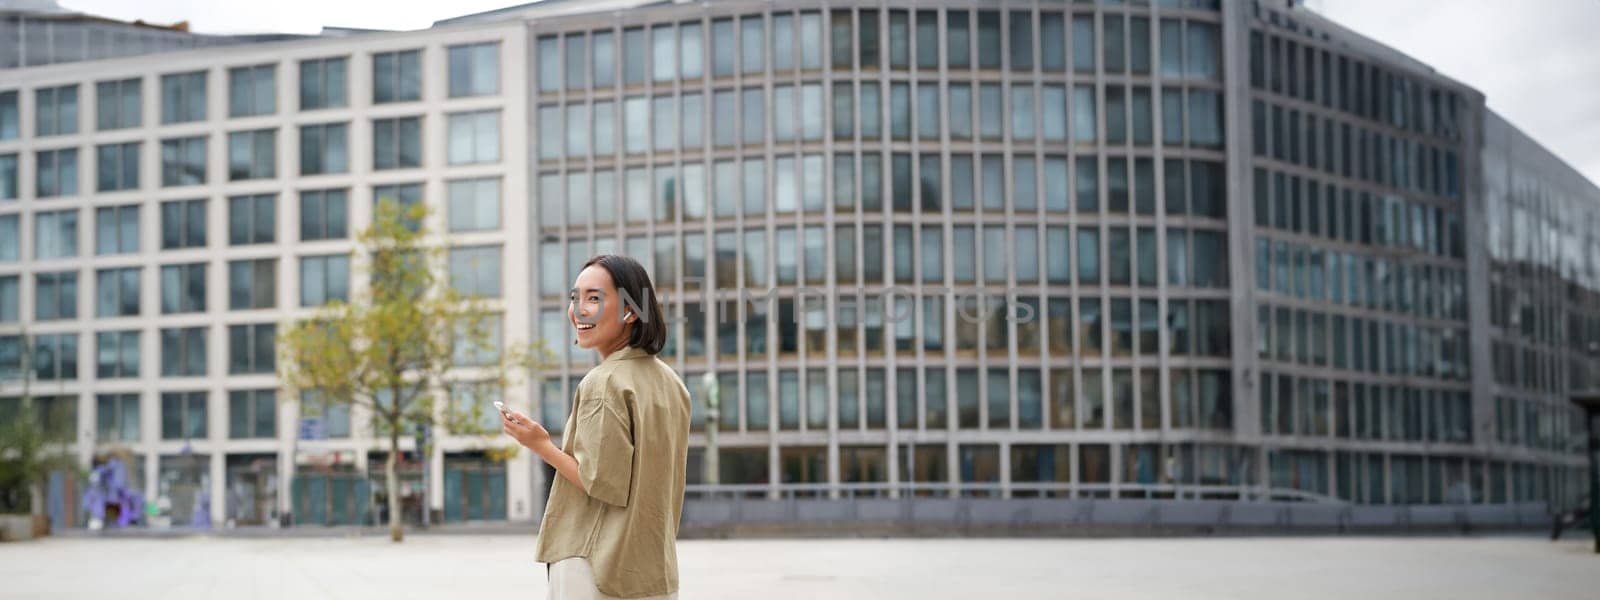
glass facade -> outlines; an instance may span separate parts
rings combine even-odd
[[[541,277],[537,311],[557,318],[576,268],[597,248],[634,248],[663,291],[675,341],[665,354],[699,398],[705,372],[723,381],[721,426],[743,433],[746,445],[723,452],[802,453],[811,441],[858,430],[886,443],[891,428],[927,440],[919,450],[953,467],[919,480],[999,494],[999,467],[961,467],[967,449],[948,441],[975,435],[999,445],[1027,431],[1046,431],[1070,443],[1093,429],[1197,437],[1234,431],[1226,203],[1223,190],[1222,84],[1217,12],[1175,11],[1197,33],[1192,63],[1168,75],[1154,70],[1152,10],[1044,7],[1036,11],[845,9],[709,15],[653,25],[650,32],[711,31],[709,76],[672,66],[691,51],[685,39],[658,35],[635,56],[655,68],[650,82],[591,82],[571,73],[601,68],[570,57],[535,55],[536,79],[567,84],[539,88],[534,129],[567,127],[565,136],[539,135],[536,197]],[[826,467],[788,472],[783,483],[889,483],[914,468],[881,451],[817,456],[849,473],[831,482]],[[574,129],[572,115],[601,104],[623,106],[627,132],[615,145]],[[561,384],[587,368],[588,355],[568,355],[540,401],[558,415],[570,390]],[[1104,65],[1093,41],[1070,46],[1067,24],[1080,15],[1107,22]],[[1194,416],[1171,416],[1169,373],[1205,373],[1209,385],[1182,390]],[[617,30],[558,31],[540,38],[539,51],[567,51]],[[724,462],[725,483],[771,483],[764,463]],[[1118,419],[1072,396],[1072,390],[1113,401]],[[607,190],[620,170],[623,193],[603,196],[590,178],[605,178]],[[1179,101],[1168,116],[1156,90],[1169,90]],[[615,197],[624,204],[617,210],[587,210]],[[1156,130],[1166,123],[1179,129],[1157,140]],[[1242,471],[1223,483],[1252,483]],[[1068,63],[1086,65],[1087,75],[1067,71]],[[1092,72],[1130,72],[1115,81]],[[998,449],[974,454],[989,462]]]
[[[1222,12],[1208,3],[1124,7],[1043,3],[1035,10],[849,8],[708,14],[651,25],[627,58],[655,68],[635,81],[590,80],[582,75],[602,68],[570,53],[588,40],[628,36],[628,28],[541,32],[534,61],[541,86],[535,97],[536,187],[540,313],[559,319],[566,283],[597,248],[633,248],[658,279],[676,340],[664,356],[696,388],[707,371],[724,383],[721,426],[742,434],[733,450],[782,455],[804,452],[812,430],[832,441],[847,432],[899,430],[950,467],[918,476],[950,493],[995,493],[1027,481],[1036,493],[1092,496],[1137,493],[1164,485],[1261,487],[1309,497],[1380,503],[1485,502],[1488,485],[1472,478],[1474,437],[1467,298],[1463,121],[1477,114],[1453,82],[1407,80],[1370,62],[1341,76],[1319,70],[1330,43],[1258,47],[1253,40],[1294,36],[1269,10],[1251,5],[1237,36],[1250,39],[1248,88],[1226,88]],[[1000,474],[988,447],[954,443],[973,438],[1006,449],[1029,431],[1045,432],[1086,467],[1074,479],[1033,464]],[[889,452],[850,459],[832,450],[819,458],[846,472],[863,459],[871,482],[910,481],[912,453]],[[754,463],[723,483],[848,483],[824,469],[798,469],[779,480]],[[542,391],[556,415],[590,357],[569,353]],[[711,31],[709,77],[674,62],[692,50],[674,31]],[[574,129],[572,116],[601,105],[624,107],[625,134],[604,127]],[[1114,448],[1078,442],[1091,430],[1164,440]],[[1433,479],[1405,486],[1391,482],[1414,461]],[[802,423],[799,397],[814,398],[813,418]],[[1245,120],[1247,138],[1228,139],[1234,118]],[[1249,205],[1230,200],[1230,189],[1248,190]],[[1398,451],[1370,451],[1375,442],[1393,442]],[[617,210],[588,209],[617,200]]]

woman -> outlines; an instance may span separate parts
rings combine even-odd
[[[647,272],[634,260],[625,256],[603,255],[589,259],[577,278],[569,303],[569,320],[576,331],[575,345],[598,351],[602,359],[580,382],[560,447],[554,446],[546,429],[519,412],[505,411],[502,430],[546,461],[559,473],[551,490],[538,539],[537,560],[547,563],[551,598],[676,598],[678,585],[675,545],[684,491],[690,401],[687,389],[673,370],[656,357],[666,341],[666,322]]]

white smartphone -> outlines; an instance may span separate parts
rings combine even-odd
[[[503,402],[500,401],[496,401],[493,403],[495,407],[503,416],[507,416],[507,410]]]

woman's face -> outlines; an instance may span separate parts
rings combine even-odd
[[[629,333],[629,324],[634,318],[623,305],[609,272],[598,265],[592,265],[582,270],[576,280],[569,302],[569,319],[576,331],[577,346],[584,348],[609,352],[626,345]]]

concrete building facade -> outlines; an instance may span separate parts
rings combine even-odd
[[[272,42],[9,70],[0,91],[0,371],[16,374],[27,346],[41,425],[71,429],[83,462],[114,449],[137,457],[139,483],[151,498],[197,492],[238,522],[355,523],[373,517],[368,470],[383,452],[358,415],[325,415],[333,440],[296,441],[301,402],[280,397],[267,343],[280,325],[364,283],[345,258],[378,196],[430,203],[452,281],[492,299],[509,342],[539,339],[555,351],[553,367],[502,394],[559,434],[577,381],[596,358],[570,346],[566,289],[589,255],[621,252],[641,259],[663,293],[672,334],[663,358],[683,375],[696,401],[689,477],[692,497],[1224,500],[1391,506],[1541,504],[1559,510],[1581,498],[1579,421],[1563,399],[1600,364],[1600,190],[1485,108],[1481,93],[1301,8],[1261,2],[773,2],[542,2],[443,21],[426,30]],[[483,453],[499,442],[442,433],[426,473],[408,469],[407,496],[450,520],[537,520],[553,474],[524,455],[499,463]]]

